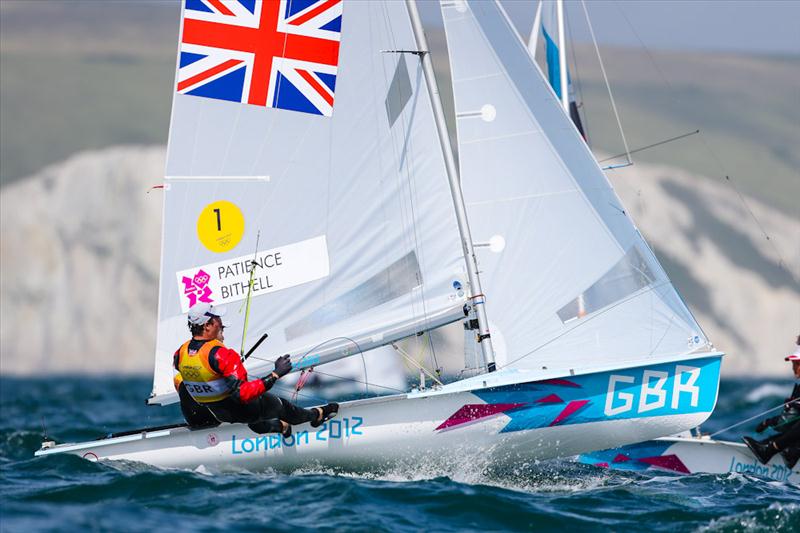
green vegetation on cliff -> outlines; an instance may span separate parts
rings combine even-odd
[[[148,0],[106,3],[93,1],[43,2],[3,0],[0,9],[0,185],[28,175],[75,152],[119,144],[161,144],[166,142],[180,3]],[[700,128],[703,134],[634,155],[634,159],[679,167],[721,180],[728,173],[743,191],[797,216],[796,198],[800,197],[800,57],[770,57],[607,48],[602,52],[631,149]],[[594,51],[586,45],[575,47],[573,77],[583,99],[591,145],[600,152],[617,153],[624,151]],[[432,29],[429,36],[435,52],[444,45],[441,30]],[[437,66],[445,68],[446,62],[436,55]]]

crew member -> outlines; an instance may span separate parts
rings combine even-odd
[[[782,412],[777,416],[765,420],[758,424],[756,430],[759,434],[768,428],[774,429],[778,434],[772,437],[760,441],[747,437],[742,438],[762,464],[766,464],[776,454],[780,452],[787,466],[792,469],[800,458],[800,381],[794,386],[791,396],[787,398]],[[800,380],[800,335],[797,337],[795,352],[785,357],[785,361],[791,362],[795,379]]]
[[[185,388],[187,399],[182,398],[182,411],[192,427],[213,425],[209,417],[213,417],[215,422],[246,423],[254,431],[259,433],[280,432],[287,438],[291,434],[291,425],[309,422],[314,428],[338,414],[338,404],[332,403],[311,409],[305,409],[267,392],[279,378],[290,372],[292,367],[288,354],[277,358],[273,372],[265,378],[250,380],[238,353],[224,346],[224,326],[221,318],[224,314],[224,308],[200,303],[189,309],[188,322],[192,337],[177,350],[174,357],[175,383],[180,393],[181,385]]]

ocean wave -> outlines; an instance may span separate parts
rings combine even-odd
[[[745,398],[747,402],[753,403],[757,403],[768,398],[774,398],[782,400],[791,392],[791,389],[787,389],[786,384],[772,383],[765,383],[750,391]]]

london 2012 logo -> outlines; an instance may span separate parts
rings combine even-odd
[[[189,307],[193,306],[197,303],[211,303],[215,300],[211,299],[212,291],[208,284],[210,279],[210,275],[200,268],[192,278],[185,276],[182,277],[182,282],[184,285],[184,295],[189,299]]]

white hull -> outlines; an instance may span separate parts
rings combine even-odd
[[[800,484],[800,463],[791,469],[786,466],[780,455],[773,457],[768,464],[762,465],[744,443],[712,440],[706,437],[666,437],[635,445],[581,455],[580,462],[608,468],[640,471],[647,470],[669,471],[683,474],[706,473],[714,474],[737,473],[752,475],[778,481]]]
[[[341,468],[349,471],[389,469],[422,462],[447,471],[448,464],[462,464],[466,461],[502,466],[539,459],[570,456],[591,450],[637,442],[688,429],[701,423],[710,415],[716,401],[720,357],[715,356],[679,362],[677,368],[696,369],[677,373],[677,382],[687,384],[692,372],[697,372],[697,395],[676,390],[677,402],[669,402],[670,383],[665,384],[666,404],[648,417],[637,411],[642,386],[641,377],[646,370],[659,369],[675,374],[675,362],[560,378],[553,376],[531,380],[522,372],[500,372],[455,383],[438,390],[342,403],[338,417],[315,430],[307,424],[294,427],[294,435],[286,440],[277,435],[256,435],[242,424],[224,424],[213,429],[191,430],[184,427],[156,430],[77,444],[64,444],[39,450],[36,455],[68,453],[91,459],[136,461],[160,467],[262,470],[266,469],[291,470],[309,467]],[[621,376],[633,378],[611,391],[609,384]],[[632,409],[620,413],[627,404]]]

